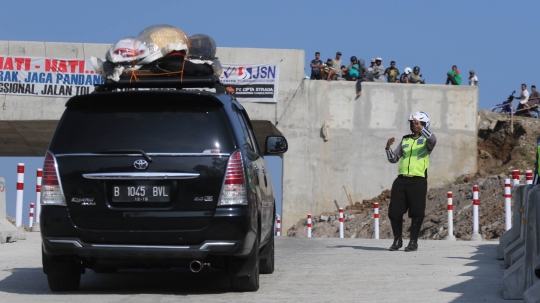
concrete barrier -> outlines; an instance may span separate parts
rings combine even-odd
[[[512,230],[517,233],[519,231],[517,238],[506,246],[503,250],[503,256],[506,268],[508,268],[517,260],[516,258],[523,252],[519,250],[524,246],[524,225],[521,223],[526,216],[526,210],[527,192],[533,187],[530,185],[517,185],[514,190],[514,204],[519,206],[514,212],[514,221],[512,229],[509,232]]]
[[[18,232],[17,228],[6,219],[6,192],[5,179],[2,177],[0,177],[0,243],[13,242],[18,241]]]
[[[525,292],[539,280],[535,275],[535,270],[540,264],[540,252],[538,236],[540,235],[537,231],[540,224],[540,209],[537,205],[540,200],[540,186],[526,185],[528,186],[520,186],[516,191],[516,201],[519,198],[524,206],[523,211],[522,222],[514,222],[514,226],[521,225],[521,234],[519,238],[507,247],[505,251],[505,264],[507,259],[511,259],[511,266],[504,272],[503,283],[503,297],[506,299],[523,299]],[[537,287],[540,291],[540,286],[536,286],[528,294],[534,296]],[[510,250],[510,246],[513,246]]]
[[[524,302],[540,302],[540,281],[539,277],[540,273],[538,269],[540,268],[540,240],[539,238],[540,234],[539,230],[540,226],[540,207],[535,205],[540,201],[540,187],[538,187],[534,190],[531,190],[529,197],[529,202],[534,205],[535,211],[528,219],[526,223],[526,230],[524,262],[525,268],[525,288],[526,290],[523,295]]]

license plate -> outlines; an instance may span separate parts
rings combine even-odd
[[[117,185],[112,187],[112,201],[115,202],[170,202],[170,186],[166,185]]]

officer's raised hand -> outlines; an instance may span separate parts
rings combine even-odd
[[[411,131],[416,134],[420,132],[423,128],[423,126],[420,121],[413,117],[413,120],[411,122]]]
[[[392,138],[388,139],[386,146],[386,148],[384,149],[389,150],[391,145],[394,143],[395,139],[395,137],[390,137]]]

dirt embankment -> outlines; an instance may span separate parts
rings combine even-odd
[[[457,239],[468,240],[472,233],[472,191],[474,183],[479,186],[479,198],[480,202],[479,215],[480,234],[487,240],[499,238],[504,232],[504,178],[510,178],[509,172],[514,169],[519,169],[524,184],[525,170],[534,168],[536,153],[536,139],[540,132],[540,119],[518,117],[514,119],[514,129],[512,134],[509,119],[501,115],[481,112],[480,117],[480,129],[478,135],[478,174],[460,176],[453,183],[442,187],[430,189],[427,194],[426,216],[419,236],[423,239],[443,239],[447,234],[447,202],[446,193],[451,190],[453,194],[454,226],[454,234]],[[380,239],[393,238],[390,222],[387,215],[391,195],[389,190],[385,190],[377,197],[359,202],[347,207],[344,211],[345,220],[345,237],[366,238],[372,238],[374,234],[373,203],[379,202],[380,226]],[[328,212],[313,217],[312,237],[339,237],[339,212]],[[306,219],[302,218],[287,231],[287,235],[303,237],[307,235]],[[404,236],[407,237],[410,221],[405,214],[404,219]]]

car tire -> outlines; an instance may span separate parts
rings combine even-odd
[[[272,274],[274,271],[274,230],[272,227],[272,230],[270,238],[267,244],[268,245],[270,245],[271,252],[268,258],[259,260],[260,273],[263,274]]]
[[[253,248],[254,250],[256,260],[255,267],[250,275],[246,276],[230,277],[231,289],[236,292],[246,292],[257,291],[259,288],[259,262],[260,264],[259,257],[259,239],[257,239]]]
[[[79,289],[81,277],[81,272],[80,270],[81,264],[75,261],[71,258],[69,261],[65,260],[57,260],[52,257],[48,256],[42,251],[42,260],[44,264],[47,263],[48,270],[47,275],[48,284],[51,291],[74,291]]]
[[[48,274],[47,276],[49,288],[53,291],[74,291],[79,289],[80,284],[81,274],[61,275],[56,275]]]

